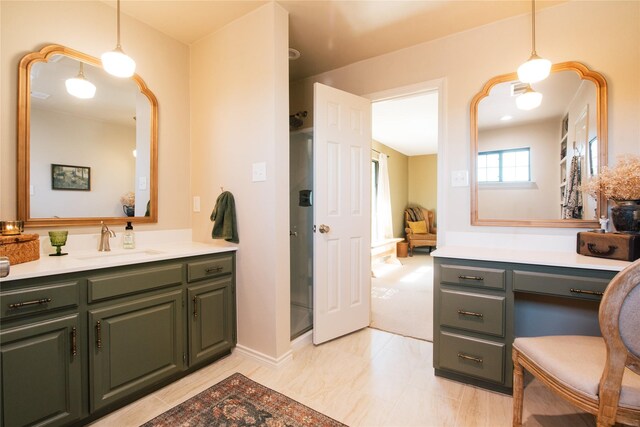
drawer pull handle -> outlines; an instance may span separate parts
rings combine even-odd
[[[473,356],[462,353],[459,352],[457,355],[458,358],[475,362],[479,364],[482,364],[483,362],[483,358]]]
[[[462,280],[468,280],[483,281],[484,279],[483,277],[477,276],[459,275],[458,278]]]
[[[73,356],[77,356],[77,328],[73,327],[71,331],[71,355]]]
[[[193,315],[194,319],[197,319],[198,315],[198,308],[197,310],[198,304],[198,298],[199,297],[195,296],[193,298],[193,304],[194,306],[193,311]]]
[[[98,349],[102,348],[101,329],[101,322],[99,319],[96,323],[95,330],[96,328],[96,345]]]
[[[217,267],[212,267],[205,269],[205,273],[207,274],[218,273],[222,271],[224,267],[220,266],[215,266]]]
[[[608,246],[608,250],[605,251],[596,249],[595,244],[593,243],[588,243],[587,246],[589,252],[595,254],[595,255],[608,256],[613,254],[617,248],[617,246],[611,245]]]
[[[602,296],[603,296],[604,292],[600,291],[583,290],[579,289],[570,288],[570,292],[574,293],[591,295]]]
[[[52,302],[52,298],[42,298],[44,299],[35,300],[31,301],[21,302],[10,304],[8,304],[9,309],[14,309],[23,307],[28,306],[37,305],[41,305],[46,304]]]
[[[457,309],[458,314],[468,316],[472,316],[480,318],[483,318],[483,314],[481,313],[472,312],[464,310],[459,309],[458,311]]]

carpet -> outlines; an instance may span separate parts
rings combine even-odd
[[[252,426],[277,427],[320,426],[332,427],[345,425],[281,394],[251,380],[239,373],[235,373],[222,381],[144,424],[142,427],[157,427],[180,426],[188,427],[203,426],[222,426],[229,427]]]
[[[377,265],[376,277],[372,278],[371,323],[371,327],[393,333],[429,341],[433,341],[433,258],[427,254],[415,251],[413,257],[399,258],[401,265],[391,264]]]

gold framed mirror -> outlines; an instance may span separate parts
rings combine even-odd
[[[522,110],[517,108],[515,99],[528,88],[518,81],[516,72],[491,78],[473,99],[470,106],[471,156],[470,162],[471,224],[477,226],[553,227],[599,228],[598,218],[606,214],[607,202],[601,195],[595,199],[580,189],[580,185],[598,173],[607,163],[607,86],[604,76],[577,62],[565,62],[553,65],[550,76],[542,81],[531,85],[533,90],[542,94],[542,102],[537,108]]]
[[[111,76],[103,70],[99,59],[60,45],[50,45],[22,57],[18,72],[18,124],[17,181],[18,217],[27,227],[96,225],[103,221],[108,224],[143,223],[156,223],[158,215],[158,148],[157,99],[138,74],[126,80]],[[82,99],[69,88],[67,80],[76,77],[92,83],[95,93],[92,97]]]

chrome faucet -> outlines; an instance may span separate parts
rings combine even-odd
[[[114,231],[110,230],[104,222],[101,222],[102,225],[101,232],[99,248],[98,250],[101,251],[111,251],[109,241],[110,236],[111,237],[115,237],[116,235]]]

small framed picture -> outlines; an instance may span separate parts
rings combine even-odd
[[[89,167],[53,164],[51,166],[52,190],[58,190],[90,191],[90,167]]]

